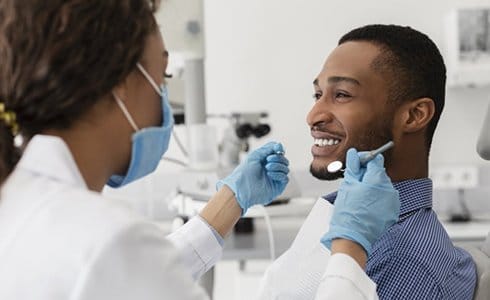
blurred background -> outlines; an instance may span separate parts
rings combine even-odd
[[[290,243],[316,197],[334,191],[339,182],[320,182],[308,174],[312,141],[305,118],[313,103],[312,82],[342,35],[357,27],[374,23],[407,25],[425,33],[437,44],[445,59],[448,70],[446,105],[435,135],[430,156],[430,175],[434,182],[434,206],[454,242],[462,244],[479,244],[490,230],[490,165],[476,154],[476,143],[490,99],[490,27],[489,19],[490,1],[454,0],[378,0],[374,1],[278,0],[165,0],[157,16],[170,56],[169,72],[174,76],[169,82],[169,92],[175,115],[183,122],[175,128],[175,137],[157,172],[121,190],[105,190],[108,195],[122,199],[169,230],[197,212],[214,190],[214,183],[250,150],[270,140],[281,141],[291,162],[292,182],[278,204],[249,213],[252,221],[227,238],[223,260],[205,282],[214,299],[251,299],[271,256],[280,255]]]

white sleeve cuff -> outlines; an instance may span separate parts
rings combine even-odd
[[[221,257],[223,248],[218,241],[207,223],[199,217],[194,217],[185,224],[166,237],[171,241],[181,254],[182,259],[185,266],[191,273],[194,279],[197,279],[214,266]]]
[[[363,299],[378,299],[376,292],[376,284],[369,278],[365,272],[353,258],[348,255],[341,253],[336,253],[331,256],[325,272],[322,281],[337,278],[351,283],[357,290],[359,294],[363,295]]]

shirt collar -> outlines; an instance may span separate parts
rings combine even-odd
[[[66,143],[59,137],[44,135],[35,135],[28,144],[17,167],[37,175],[43,176],[78,187],[87,188],[86,184],[70,151]]]
[[[411,179],[392,183],[394,187],[399,193],[400,199],[400,219],[404,216],[420,209],[432,207],[432,180],[428,178],[423,178],[421,179]],[[333,204],[337,196],[337,192],[334,192],[327,195],[323,196],[323,198]]]

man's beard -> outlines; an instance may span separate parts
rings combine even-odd
[[[358,151],[370,151],[378,148],[389,141],[393,139],[391,130],[393,124],[392,120],[382,120],[377,124],[373,124],[365,131],[359,134],[357,140],[345,147],[345,151],[341,157],[336,158],[343,163],[343,167],[344,169],[347,149],[354,148]],[[343,177],[344,175],[342,170],[332,173],[327,170],[328,164],[323,165],[319,167],[314,167],[312,162],[310,165],[310,172],[315,178],[322,180],[332,181]],[[382,154],[385,158],[385,166],[391,161],[391,151],[388,151]],[[384,114],[390,116],[393,114]]]

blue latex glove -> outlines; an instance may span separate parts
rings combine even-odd
[[[288,176],[289,170],[289,161],[285,158],[283,154],[277,154],[278,151],[284,153],[283,147],[280,143],[270,142],[250,153],[244,161],[228,176],[217,183],[216,188],[220,189],[225,183],[234,193],[239,205],[242,209],[242,215],[245,214],[249,207],[259,204],[265,205],[268,204],[283,192],[289,180]]]
[[[371,248],[373,243],[392,225],[398,220],[400,207],[399,196],[398,192],[394,189],[390,179],[387,175],[384,168],[384,159],[382,155],[377,156],[364,167],[360,165],[359,158],[368,152],[362,152],[358,153],[355,149],[349,149],[346,158],[346,168],[344,174],[344,179],[338,191],[333,214],[331,219],[329,231],[324,235],[321,241],[328,249],[331,249],[332,240],[338,238],[342,238],[354,241],[360,244],[365,250],[368,256],[371,254]]]

